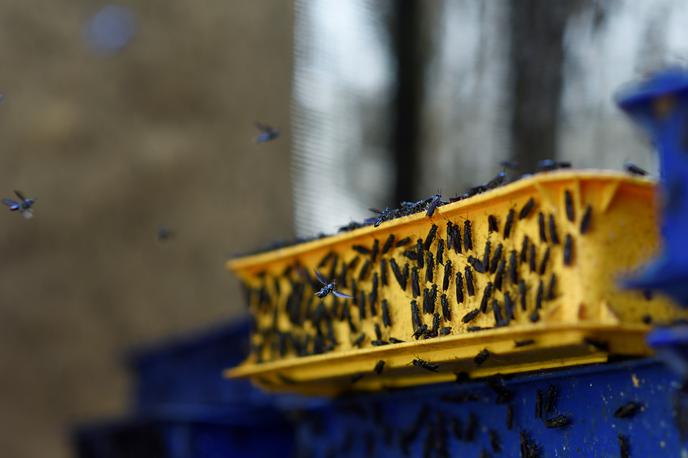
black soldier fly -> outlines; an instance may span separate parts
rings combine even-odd
[[[420,293],[419,274],[418,270],[415,266],[411,271],[411,278],[412,294],[414,298],[420,296]]]
[[[556,161],[552,159],[546,159],[538,162],[535,170],[543,172],[546,171],[551,171],[564,168],[571,168],[571,163],[567,161]]]
[[[456,275],[455,283],[456,293],[456,299],[459,304],[464,302],[463,282],[463,278],[461,272],[457,270]]]
[[[383,255],[387,253],[392,247],[394,244],[395,240],[395,236],[394,234],[390,234],[386,240],[382,247],[381,252]]]
[[[464,242],[463,244],[467,251],[468,250],[472,250],[473,248],[472,235],[471,226],[471,222],[470,220],[466,220],[465,222],[464,220]]]
[[[644,406],[638,402],[631,401],[622,405],[615,410],[614,416],[618,418],[630,418],[634,416],[641,411]]]
[[[443,201],[440,194],[435,194],[426,200],[426,217],[432,217],[436,209],[447,202]]]
[[[556,221],[554,215],[550,213],[549,216],[548,220],[549,222],[549,226],[550,238],[553,244],[557,245],[560,243],[559,240],[558,233],[556,225]]]
[[[278,138],[280,134],[279,130],[274,128],[269,125],[256,121],[255,124],[256,128],[260,131],[255,140],[257,144],[265,143],[274,140]]]
[[[370,259],[366,259],[358,274],[358,281],[365,280],[367,276],[370,271],[371,266],[371,262]]]
[[[575,211],[572,193],[567,189],[564,194],[565,198],[565,206],[567,219],[571,222],[575,222]]]
[[[624,170],[629,173],[633,175],[640,176],[644,176],[648,175],[648,172],[635,164],[628,161],[624,163]]]
[[[444,266],[444,273],[443,277],[442,290],[445,291],[449,288],[449,285],[452,273],[452,262],[448,259],[446,263]]]
[[[507,215],[506,221],[504,226],[503,237],[505,239],[509,238],[513,226],[515,215],[515,211],[514,209],[510,209]]]
[[[465,276],[466,286],[467,292],[469,296],[473,296],[475,295],[475,291],[472,272],[469,266],[465,266]]]
[[[573,237],[569,234],[567,234],[565,240],[563,255],[563,261],[565,265],[569,266],[572,264],[573,256]]]
[[[438,227],[436,224],[433,224],[430,229],[423,243],[423,246],[425,250],[429,250],[435,238],[437,233]]]
[[[518,347],[516,348],[532,345],[536,342],[535,341],[534,339],[524,339],[522,340],[518,340],[514,341],[514,347]]]
[[[509,322],[505,321],[502,315],[501,307],[499,301],[496,299],[494,299],[492,305],[493,314],[495,322],[495,327],[501,327],[507,325],[508,323]]]
[[[581,235],[585,234],[588,232],[590,225],[592,214],[592,209],[591,205],[587,205],[584,211],[583,215],[581,219],[579,231]]]
[[[12,199],[6,198],[2,198],[2,203],[7,206],[10,211],[19,211],[25,219],[29,219],[33,217],[33,210],[32,208],[35,203],[37,199],[33,198],[26,198],[22,192],[17,190],[13,190],[15,194],[19,200],[18,202]]]
[[[519,255],[519,259],[520,263],[525,263],[527,259],[527,255],[529,244],[529,238],[527,235],[523,238]]]
[[[480,366],[485,363],[490,356],[491,355],[490,351],[485,348],[482,350],[477,354],[476,355],[473,360],[476,366]]]
[[[484,253],[483,255],[482,264],[484,268],[489,269],[490,264],[491,244],[489,240],[488,239],[485,243]],[[469,258],[469,263],[470,261],[470,256]]]
[[[480,310],[479,309],[475,309],[465,314],[462,318],[462,322],[464,323],[468,323],[470,322],[477,317],[480,312]]]
[[[544,254],[539,267],[539,274],[543,276],[546,270],[546,269],[550,254],[550,249],[548,246],[545,250]]]
[[[548,286],[546,298],[547,300],[551,300],[555,299],[556,295],[556,277],[555,273],[551,273],[550,280]]]
[[[486,272],[486,268],[482,261],[476,258],[471,255],[469,255],[467,259],[468,263],[472,266],[475,271],[479,273],[484,273]]]
[[[393,273],[401,289],[404,290],[406,289],[406,280],[402,274],[402,273],[395,259],[391,258],[389,263]]]
[[[433,282],[434,280],[434,272],[435,266],[434,257],[432,253],[433,252],[428,251],[426,254],[426,264],[425,281],[428,282]]]
[[[532,197],[524,204],[519,213],[519,219],[521,220],[527,218],[530,214],[535,205],[535,201]]]
[[[517,255],[515,250],[511,250],[509,258],[509,277],[512,284],[517,284],[518,280],[518,268]]]
[[[389,305],[387,299],[382,299],[381,304],[381,308],[383,325],[386,327],[391,327],[391,320],[389,310]]]
[[[502,258],[499,262],[496,273],[495,272],[494,283],[495,288],[501,291],[502,289],[502,284],[506,265],[506,261]]]
[[[351,299],[352,296],[340,292],[336,290],[336,284],[334,280],[330,282],[323,277],[317,269],[315,272],[318,281],[324,286],[314,294],[320,298],[323,298],[330,294],[340,298]]]
[[[514,305],[510,295],[508,292],[505,292],[504,295],[505,309],[506,315],[509,320],[515,319],[514,310]]]
[[[489,216],[488,214],[488,232],[499,232],[499,228],[497,219],[494,215],[490,214]]]
[[[172,239],[175,235],[175,233],[173,230],[166,226],[159,226],[157,232],[157,240],[160,241],[164,241]]]
[[[547,428],[565,428],[571,424],[571,417],[561,414],[554,417],[544,420],[544,423]]]
[[[406,237],[396,242],[395,247],[400,247],[405,246],[412,242],[412,240],[410,237]]]
[[[503,245],[500,243],[495,250],[490,266],[486,265],[485,266],[487,270],[489,268],[490,273],[494,273],[497,271],[498,265],[502,258],[503,249]]]
[[[619,447],[619,458],[630,458],[630,443],[628,437],[618,432],[617,436]]]
[[[414,330],[419,328],[421,326],[422,322],[420,312],[416,301],[415,300],[411,300],[410,305],[411,303],[411,308],[412,326]]]
[[[384,286],[388,286],[389,282],[388,277],[387,258],[382,258],[380,261],[380,280],[382,285]]]
[[[542,306],[542,304],[544,289],[543,281],[539,280],[537,289],[536,293],[535,310],[540,310]]]
[[[441,303],[443,318],[446,322],[451,320],[451,311],[449,303],[446,294],[442,294],[441,297]]]
[[[556,408],[556,404],[558,399],[558,388],[554,385],[549,385],[543,407],[545,413],[553,413]]]
[[[544,215],[541,211],[538,214],[538,224],[540,241],[544,243],[548,242],[547,241],[547,238],[545,228],[545,220]],[[524,243],[525,245],[525,241],[524,239]]]
[[[417,359],[413,359],[412,364],[417,367],[425,370],[434,372],[438,372],[439,367],[440,366],[419,358],[415,358]]]
[[[489,299],[491,297],[493,286],[492,282],[488,282],[485,287],[483,293],[482,300],[481,298],[480,310],[482,313],[486,313]]]

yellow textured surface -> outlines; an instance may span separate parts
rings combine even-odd
[[[604,361],[608,353],[638,355],[649,353],[643,341],[648,327],[642,319],[649,314],[655,323],[685,316],[666,299],[656,296],[648,300],[642,293],[619,290],[617,280],[650,259],[659,247],[654,182],[613,172],[589,171],[562,171],[540,174],[437,209],[431,218],[422,213],[304,244],[231,261],[227,264],[252,291],[250,309],[258,325],[252,338],[255,352],[244,364],[227,372],[231,377],[249,377],[267,388],[329,395],[346,389],[375,389],[451,380],[456,372],[467,372],[472,377]],[[418,263],[404,255],[405,250],[415,250],[417,239],[424,240],[433,224],[439,228],[430,249],[435,258],[440,238],[445,242],[444,263],[451,259],[453,270],[447,290],[443,291],[444,265],[434,264],[433,281],[425,282],[427,264],[419,270],[421,296],[415,298],[423,323],[432,328],[434,315],[423,313],[423,289],[437,285],[438,293],[433,307],[440,317],[440,327],[451,327],[447,335],[415,340],[411,316],[412,288],[410,274],[404,290],[389,269],[387,286],[379,285],[377,305],[371,310],[369,301],[373,275],[380,275],[380,257],[414,268]],[[312,276],[319,262],[330,252],[336,253],[336,266],[328,262],[320,270],[327,276],[333,267],[338,279],[344,264],[359,256],[360,262],[347,273],[346,287],[339,285],[338,290],[351,294],[352,279],[366,294],[366,317],[360,317],[358,304],[348,303],[354,333],[347,319],[340,320],[345,302],[330,295],[322,300],[337,343],[327,353],[299,357],[288,343],[283,357],[279,353],[279,334],[307,343],[311,352],[317,330],[310,318],[320,302],[305,279],[304,270]],[[470,255],[482,261],[487,240],[491,246],[491,259],[501,243],[504,268],[501,290],[496,288],[498,271],[480,273],[472,269],[476,295],[469,296],[463,275],[463,303],[458,302],[455,271],[464,274]],[[358,279],[367,257],[352,250],[354,244],[371,248],[376,238],[381,248],[391,233],[397,241],[409,236],[413,242],[378,256],[364,279]],[[289,320],[286,300],[294,284],[306,284],[299,306],[301,320]],[[506,326],[497,326],[493,308],[494,301],[504,317],[506,293],[514,303],[514,316]],[[447,247],[447,221],[460,226],[462,250],[459,254]],[[467,324],[461,320],[466,313],[479,308],[488,283],[493,283],[493,292],[483,311]],[[515,253],[517,279],[526,283],[526,310],[522,310],[518,283],[510,279],[512,249]],[[376,323],[386,343],[392,336],[405,342],[373,347]],[[440,366],[437,373],[411,366],[411,361],[419,358]],[[383,326],[380,303],[384,298],[389,304],[391,327]],[[470,221],[473,249],[466,249],[464,244],[464,221]],[[531,319],[541,281],[543,298],[536,323]],[[580,234],[581,219],[589,206],[591,215],[588,232]],[[491,354],[483,364],[477,364],[472,358],[485,347]],[[520,261],[525,236],[531,243],[535,270],[531,269],[531,248]],[[440,297],[445,292],[452,319],[444,318]],[[564,264],[565,240],[571,236],[571,263]],[[535,204],[522,220],[518,215],[531,198]],[[573,220],[567,217],[566,192],[572,198]],[[498,230],[489,232],[488,214],[497,218]],[[372,371],[379,359],[386,362],[382,376]],[[539,214],[544,218],[546,242],[540,239]],[[514,219],[509,235],[505,237],[505,226],[511,211]],[[559,243],[553,243],[549,220],[555,223]],[[363,332],[366,338],[358,349],[351,342]],[[515,348],[515,340],[534,340],[532,344]],[[469,333],[468,326],[489,328]],[[606,344],[593,346],[585,343],[587,339]],[[555,276],[555,287],[549,296],[551,278]],[[321,323],[321,336],[331,335]],[[352,385],[350,379],[366,374]]]

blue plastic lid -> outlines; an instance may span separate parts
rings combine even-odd
[[[688,69],[680,67],[672,67],[651,75],[646,79],[639,83],[634,83],[631,87],[621,90],[616,96],[616,102],[622,109],[627,110],[638,104],[645,103],[657,97],[672,93],[688,91]]]

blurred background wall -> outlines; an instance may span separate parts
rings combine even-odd
[[[299,198],[294,201],[297,231],[303,235],[332,231],[349,220],[370,216],[369,207],[397,206],[401,199],[418,199],[437,192],[450,197],[475,184],[486,182],[498,172],[500,160],[515,159],[528,171],[541,159],[552,158],[571,161],[575,167],[620,169],[625,161],[632,161],[654,173],[656,158],[615,106],[613,96],[621,85],[663,65],[685,65],[688,54],[688,28],[683,26],[688,11],[681,0],[638,2],[631,0],[482,0],[397,1],[353,0],[342,5],[331,0],[297,0],[297,11],[296,42],[293,152],[296,160],[294,182]],[[309,198],[322,183],[334,183],[315,199]],[[300,93],[321,101],[317,107]]]
[[[129,44],[118,52],[96,53],[83,30],[106,2],[53,0],[9,0],[0,2],[0,92],[6,96],[0,107],[0,195],[7,198],[15,188],[39,199],[32,221],[4,210],[0,214],[0,455],[10,457],[69,457],[67,432],[73,421],[112,415],[124,409],[128,392],[121,356],[128,347],[228,320],[241,310],[235,281],[222,265],[230,254],[293,234],[289,170],[289,119],[292,49],[293,5],[289,2],[151,0],[120,2],[135,17],[135,32]],[[254,120],[262,120],[278,127],[284,135],[276,142],[256,146]],[[176,232],[176,237],[164,243],[155,241],[158,225],[166,225]]]
[[[437,0],[386,0],[202,1],[166,0],[120,1],[133,32],[122,49],[103,50],[93,27],[116,32],[122,24],[97,21],[106,3],[81,0],[6,0],[0,4],[0,129],[0,194],[8,197],[15,188],[38,198],[35,218],[27,221],[8,211],[0,212],[0,442],[5,457],[68,457],[67,430],[75,421],[114,415],[125,408],[128,390],[121,356],[130,347],[231,319],[242,312],[236,281],[222,267],[226,258],[278,239],[325,232],[370,215],[368,207],[396,206],[400,199],[420,198],[438,191],[449,197],[498,173],[500,159],[516,159],[528,166],[543,158],[567,159],[580,167],[619,167],[628,159],[654,171],[654,158],[610,100],[618,85],[666,62],[683,63],[688,50],[685,8],[681,0],[634,1],[630,0]],[[254,144],[256,119],[276,126],[283,134],[275,142]],[[160,224],[176,232],[170,241],[155,240]]]

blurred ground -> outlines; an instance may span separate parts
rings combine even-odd
[[[227,255],[292,234],[288,128],[293,16],[291,2],[270,2],[153,0],[122,2],[136,13],[139,28],[130,46],[112,57],[95,56],[82,40],[82,24],[105,3],[82,0],[10,0],[0,3],[0,92],[7,96],[0,108],[0,193],[7,197],[15,187],[38,199],[35,219],[26,221],[16,214],[0,211],[0,407],[0,439],[5,457],[69,457],[66,431],[74,421],[119,413],[126,403],[128,384],[119,359],[125,349],[173,333],[185,332],[227,319],[241,312],[236,281],[222,267]],[[285,133],[277,142],[259,146],[253,144],[255,118],[275,124]],[[161,245],[154,238],[161,223],[179,232],[176,238]]]

